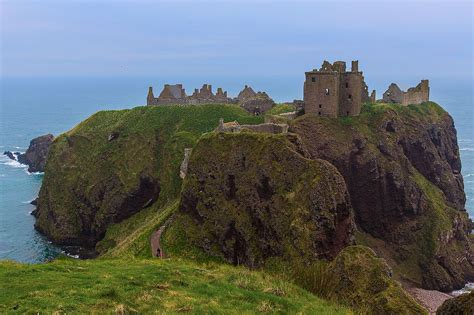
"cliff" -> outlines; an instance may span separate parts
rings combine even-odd
[[[360,116],[335,119],[322,118],[311,115],[302,116],[290,123],[290,131],[298,134],[311,157],[315,159],[323,159],[333,164],[343,176],[347,185],[354,210],[356,222],[359,229],[358,242],[372,247],[394,267],[395,274],[402,280],[427,288],[447,291],[461,287],[466,279],[474,279],[474,244],[469,237],[471,223],[464,208],[465,198],[459,153],[453,120],[450,115],[434,102],[411,106],[366,105]]]
[[[473,240],[468,235],[472,227],[464,207],[465,200],[455,128],[451,117],[435,103],[427,103],[418,106],[366,105],[358,117],[325,118],[307,114],[290,122],[290,135],[234,134],[204,134],[215,129],[219,119],[249,123],[261,122],[263,118],[250,116],[236,106],[189,106],[140,107],[131,110],[99,112],[55,140],[51,149],[39,198],[36,227],[56,243],[92,246],[101,240],[99,251],[111,255],[150,256],[149,236],[174,213],[174,222],[165,232],[163,243],[167,252],[187,251],[189,242],[202,253],[191,251],[195,258],[203,253],[233,263],[258,267],[279,260],[299,260],[333,259],[343,247],[356,242],[370,247],[393,268],[394,277],[408,284],[447,291],[462,286],[465,280],[474,278]],[[182,187],[179,171],[185,148],[192,148],[187,176]]]
[[[186,107],[173,106],[153,107],[139,107],[129,110],[98,112],[68,132],[61,135],[53,142],[46,166],[46,170],[38,201],[36,228],[56,243],[92,247],[103,238],[108,227],[115,223],[120,222],[157,202],[162,205],[179,196],[181,185],[179,170],[185,148],[192,147],[201,134],[213,130],[217,125],[220,117],[245,123],[260,122],[261,118],[251,117],[242,109],[235,106],[210,105]]]
[[[184,237],[190,243],[212,256],[219,256],[230,263],[252,267],[261,267],[268,259],[277,258],[288,261],[301,260],[309,262],[322,258],[333,259],[341,249],[354,242],[354,226],[352,210],[344,180],[334,166],[324,160],[309,160],[299,153],[298,145],[292,144],[285,136],[253,133],[234,134],[230,133],[215,133],[204,136],[193,151],[184,183],[179,210],[174,219],[173,226],[177,228],[183,227]]]
[[[28,169],[29,172],[44,172],[47,156],[54,138],[53,134],[48,134],[34,138],[30,141],[30,145],[25,153],[14,152],[8,151],[4,152],[4,155],[7,155],[10,159],[17,160],[19,163],[24,164],[29,166]]]

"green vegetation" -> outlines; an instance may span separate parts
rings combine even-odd
[[[19,314],[32,313],[114,313],[118,314],[135,313],[154,313],[169,314],[180,313],[203,314],[253,314],[257,313],[308,314],[351,314],[350,310],[322,300],[302,289],[285,281],[260,272],[250,271],[244,268],[215,264],[200,265],[182,260],[139,260],[121,259],[85,260],[60,259],[50,263],[32,265],[9,262],[0,262],[0,313],[15,313]]]
[[[424,313],[392,278],[388,266],[368,248],[357,246],[346,248],[331,263],[320,261],[313,247],[325,244],[326,255],[336,241],[341,248],[347,245],[343,237],[347,231],[339,230],[333,216],[344,207],[345,183],[330,163],[303,158],[298,142],[292,143],[283,135],[253,134],[210,134],[220,118],[245,124],[262,123],[264,117],[253,117],[234,105],[140,107],[129,110],[99,112],[56,139],[50,155],[40,197],[41,213],[37,224],[54,239],[77,237],[86,230],[99,241],[96,248],[102,255],[94,261],[75,261],[63,258],[48,264],[28,265],[0,261],[0,313],[67,312],[123,313],[160,311],[164,313],[258,313],[347,314],[351,311],[327,301],[336,301],[363,313]],[[383,255],[394,269],[394,277],[420,285],[424,282],[422,268],[426,268],[441,283],[451,281],[445,271],[435,262],[434,252],[461,255],[465,248],[454,242],[442,247],[438,237],[450,234],[458,211],[448,206],[442,191],[411,166],[400,168],[396,150],[399,134],[416,131],[414,124],[433,124],[445,118],[447,113],[434,102],[420,105],[365,104],[360,116],[335,119],[306,115],[291,122],[303,121],[318,128],[310,137],[331,139],[327,149],[346,160],[356,138],[363,139],[364,153],[356,158],[377,161],[376,168],[383,174],[396,174],[400,184],[404,179],[423,194],[426,212],[412,216],[391,232],[394,240],[401,240],[399,246],[361,231],[356,234],[358,244],[368,245]],[[151,202],[133,203],[135,210],[122,217],[114,216],[137,190],[142,178],[151,178],[158,188],[157,199]],[[166,223],[167,227],[161,241],[168,259],[152,260],[149,240],[152,233]],[[197,171],[182,182],[178,175],[184,148],[194,147],[190,163]],[[238,257],[233,254],[238,239],[233,236],[226,239],[224,230],[233,221],[245,245]],[[196,214],[185,213],[190,200],[196,201],[199,213],[207,219],[196,225]],[[282,104],[274,107],[267,115],[276,115],[294,110],[292,105]],[[385,122],[402,121],[397,132],[381,133]],[[236,257],[237,263],[263,267],[259,272],[228,265]],[[231,172],[239,192],[229,198],[228,176]],[[378,147],[382,142],[395,158],[388,160]],[[318,206],[318,221],[311,216],[313,204]],[[203,178],[212,183],[203,190]]]
[[[449,315],[458,314],[463,315],[474,314],[474,291],[469,292],[471,293],[466,293],[452,299],[446,300],[438,309],[436,313],[438,315]]]
[[[292,112],[296,110],[295,106],[291,104],[284,103],[282,104],[277,104],[265,113],[265,115],[278,115],[283,113]]]
[[[283,260],[302,260],[309,262],[319,258],[332,258],[345,246],[349,244],[353,230],[351,210],[344,181],[334,166],[324,161],[307,159],[297,152],[298,148],[283,135],[251,133],[214,133],[202,136],[191,157],[189,164],[190,171],[184,182],[181,196],[180,209],[171,225],[173,229],[165,232],[164,243],[166,248],[176,248],[176,239],[185,239],[187,243],[202,249],[211,256],[219,257],[231,263],[256,267],[263,266],[268,258],[276,256]],[[193,252],[184,247],[184,253],[178,255],[188,255]],[[178,227],[185,227],[184,232]],[[324,247],[324,252],[318,250]],[[186,237],[181,236],[182,231]]]
[[[220,117],[227,121],[236,120],[242,124],[262,123],[263,118],[251,116],[238,106],[226,105],[203,105],[201,106],[157,106],[139,107],[128,110],[98,112],[55,140],[50,152],[40,196],[40,208],[37,226],[52,239],[59,242],[92,243],[101,238],[110,224],[121,221],[139,211],[141,204],[146,205],[158,197],[155,211],[177,199],[181,189],[181,180],[178,175],[184,152],[184,148],[193,146],[202,134],[213,130],[217,125]],[[89,234],[92,239],[84,239],[83,234]],[[108,236],[109,242],[103,248],[108,248],[112,241]],[[140,197],[138,191],[144,191],[144,195]]]
[[[329,264],[328,271],[329,277],[335,279],[334,291],[340,300],[345,301],[350,305],[356,309],[363,310],[368,314],[423,314],[427,313],[422,307],[417,304],[413,298],[408,295],[402,288],[400,284],[392,279],[391,269],[383,259],[377,257],[374,252],[370,248],[363,246],[352,246],[344,248],[339,255]]]

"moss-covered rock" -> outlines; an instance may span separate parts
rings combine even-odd
[[[263,265],[268,258],[277,257],[290,261],[294,259],[309,261],[321,258],[333,258],[344,247],[353,242],[353,215],[344,180],[335,168],[330,163],[320,160],[309,160],[298,152],[298,147],[288,140],[287,136],[250,133],[216,133],[203,136],[192,153],[186,178],[183,187],[180,208],[172,225],[183,227],[187,241],[213,256],[219,256],[231,263],[255,267]]]
[[[448,291],[462,287],[467,279],[474,279],[474,244],[468,236],[471,228],[467,213],[464,208],[465,198],[456,133],[452,118],[435,103],[408,106],[377,104],[365,105],[360,116],[335,119],[305,115],[291,122],[290,131],[297,133],[312,158],[326,160],[334,164],[346,180],[360,233],[359,242],[372,247],[391,264],[397,277],[428,289]]]
[[[415,300],[404,291],[399,283],[392,278],[392,271],[385,261],[386,260],[377,257],[373,250],[364,246],[349,246],[344,249],[330,264],[328,269],[332,277],[336,280],[335,289],[335,293],[338,299],[348,303],[357,309],[363,310],[365,314],[423,314],[427,313]]]
[[[474,291],[463,294],[454,298],[446,300],[438,309],[436,312],[437,315],[470,315],[474,314]]]
[[[104,237],[107,227],[133,215],[156,202],[162,205],[178,198],[181,187],[181,180],[179,176],[179,166],[183,158],[184,148],[193,146],[199,137],[205,132],[211,131],[217,126],[219,118],[247,123],[261,122],[262,118],[252,117],[236,106],[216,105],[203,105],[186,107],[179,106],[139,107],[129,110],[98,112],[68,132],[64,133],[55,140],[49,152],[44,179],[39,196],[36,227],[53,241],[61,244],[91,246]]]

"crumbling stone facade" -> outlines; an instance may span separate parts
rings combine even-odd
[[[237,99],[239,105],[250,113],[257,116],[262,114],[270,109],[275,105],[274,101],[270,98],[266,92],[262,92],[260,91],[256,92],[249,86],[245,85],[244,89],[238,94]]]
[[[219,124],[215,131],[218,132],[232,132],[236,133],[238,132],[247,131],[263,133],[280,134],[284,134],[288,133],[288,124],[265,123],[256,125],[241,125],[236,121],[224,123],[224,121],[222,118],[219,120]]]
[[[216,94],[213,93],[211,84],[204,84],[201,89],[195,89],[192,95],[187,96],[182,84],[171,85],[165,84],[163,89],[159,96],[155,98],[152,87],[149,87],[149,90],[147,98],[147,105],[160,105],[183,104],[189,105],[206,104],[237,104],[253,115],[260,115],[262,114],[274,106],[274,101],[270,98],[266,92],[256,92],[250,87],[246,85],[236,98],[229,98],[227,92],[220,88],[218,88]]]
[[[351,71],[346,71],[346,63],[342,61],[337,61],[332,64],[325,60],[320,69],[304,73],[306,77],[304,85],[304,105],[305,113],[314,113],[323,116],[331,117],[348,116],[356,116],[360,114],[361,106],[362,102],[369,101],[368,88],[364,81],[363,73],[358,70],[358,61],[352,61],[352,66]]]
[[[410,88],[405,92],[400,89],[397,84],[394,83],[390,84],[389,88],[383,93],[383,97],[382,101],[385,103],[395,103],[403,105],[418,104],[429,101],[429,80],[421,80],[421,82],[415,87]]]
[[[147,105],[151,105],[174,104],[182,104],[186,103],[187,96],[183,87],[182,84],[177,84],[173,85],[165,84],[163,89],[158,98],[155,98],[153,92],[153,88],[149,86],[149,90],[147,98]]]
[[[223,91],[222,88],[218,88],[216,95],[212,91],[212,86],[208,84],[204,84],[201,89],[195,89],[193,94],[191,96],[187,96],[182,84],[177,84],[173,85],[165,84],[163,89],[158,98],[155,98],[153,92],[153,88],[149,86],[149,90],[147,98],[147,105],[158,105],[181,104],[201,104],[224,103],[232,103],[231,99],[227,97],[227,92]]]

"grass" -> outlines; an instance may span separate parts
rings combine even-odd
[[[117,217],[117,209],[134,203],[126,201],[127,196],[132,196],[139,188],[141,179],[150,177],[159,189],[159,193],[152,196],[158,199],[155,211],[177,199],[181,189],[181,180],[179,176],[179,168],[184,155],[184,148],[193,147],[201,135],[216,128],[220,117],[227,121],[236,120],[242,124],[253,124],[263,122],[263,117],[253,117],[236,105],[217,105],[193,106],[147,106],[126,110],[98,112],[55,140],[50,152],[40,195],[41,208],[37,222],[42,231],[55,241],[74,240],[84,234],[91,235],[95,240],[101,239],[109,225],[123,220],[141,210],[140,205],[129,208],[125,217]],[[112,141],[108,141],[109,135],[114,134],[119,135]],[[120,240],[109,240],[109,245]]]
[[[266,112],[265,111],[265,115],[278,115],[283,113],[292,112],[296,110],[295,106],[291,104],[278,104],[276,105]]]
[[[129,313],[152,313],[171,314],[180,313],[203,314],[248,314],[263,313],[300,314],[351,314],[350,310],[318,298],[290,283],[261,272],[251,271],[243,268],[214,264],[199,265],[185,260],[141,260],[119,259],[85,260],[60,259],[50,263],[32,265],[9,262],[0,262],[0,313],[22,314],[27,313],[110,313],[122,314]]]

